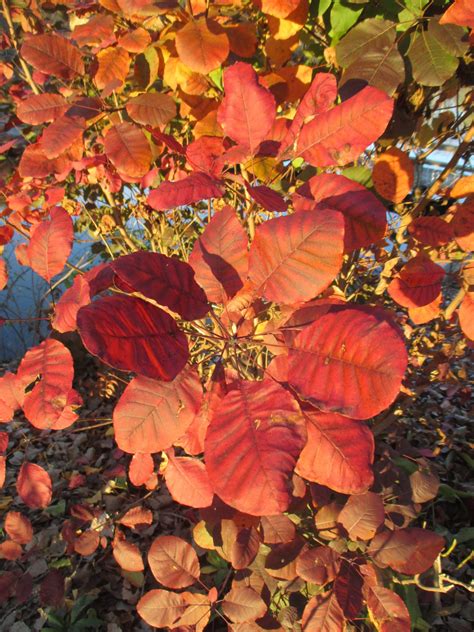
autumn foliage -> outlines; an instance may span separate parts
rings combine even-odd
[[[93,3],[3,2],[2,50],[0,75],[9,117],[0,143],[3,198],[0,213],[0,247],[14,247],[18,264],[32,268],[51,287],[50,334],[0,377],[0,475],[14,506],[6,512],[0,554],[9,564],[0,579],[0,599],[14,597],[19,568],[35,535],[31,520],[57,500],[65,486],[50,476],[48,463],[25,453],[10,464],[9,428],[21,422],[25,436],[54,438],[86,428],[95,419],[80,414],[88,399],[78,366],[83,360],[120,380],[111,419],[117,468],[108,478],[127,477],[122,511],[114,513],[80,495],[81,481],[68,480],[75,499],[68,501],[60,538],[67,556],[114,556],[116,572],[137,589],[136,612],[149,626],[186,632],[196,630],[337,632],[361,624],[385,632],[410,631],[410,613],[396,586],[433,568],[446,544],[424,513],[439,489],[431,452],[383,436],[403,415],[423,384],[443,379],[442,360],[422,342],[431,327],[461,355],[472,347],[474,311],[473,274],[469,256],[473,246],[474,186],[472,177],[451,178],[473,135],[448,99],[469,100],[464,86],[473,13],[468,2],[356,3],[284,0],[157,2],[102,0]],[[447,127],[459,138],[453,161],[430,188],[415,185],[420,152]],[[152,529],[157,519],[145,499],[165,491],[191,527],[177,535]],[[51,568],[40,587],[41,603],[59,609],[64,597],[63,575]],[[72,246],[87,230],[95,239],[93,260],[79,266],[72,264]],[[8,286],[9,266],[0,257],[0,289]],[[438,107],[452,117],[432,120]]]

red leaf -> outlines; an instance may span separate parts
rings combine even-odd
[[[469,197],[466,202],[456,207],[456,211],[454,217],[451,222],[457,244],[463,250],[467,252],[474,250],[474,197]]]
[[[0,247],[10,242],[14,234],[14,231],[12,227],[7,225],[5,226],[1,226],[0,229]]]
[[[19,175],[23,178],[29,177],[38,178],[44,178],[52,174],[62,174],[66,173],[72,168],[72,164],[63,155],[56,159],[50,160],[46,157],[42,147],[39,143],[35,143],[26,147],[22,155],[18,169]]]
[[[235,540],[232,544],[230,551],[230,560],[233,568],[237,570],[242,570],[248,568],[258,554],[261,539],[255,527],[238,529]]]
[[[91,555],[95,552],[98,547],[100,542],[100,538],[99,533],[95,530],[87,530],[74,540],[74,551],[79,554],[86,557]]]
[[[104,91],[103,96],[109,96],[114,89],[121,88],[127,77],[130,66],[130,56],[127,51],[118,46],[104,48],[97,55],[97,60],[98,64],[96,73],[94,77],[94,82],[99,89]]]
[[[349,252],[358,248],[366,247],[383,238],[387,229],[386,210],[382,203],[369,191],[361,185],[341,175],[327,173],[318,175],[311,178],[297,191],[294,201],[295,210],[299,211],[317,209],[325,214],[327,208],[339,211],[343,214],[345,227],[344,236],[344,251]]]
[[[25,415],[32,425],[41,429],[62,429],[70,425],[76,420],[77,416],[66,408],[81,403],[75,391],[71,388],[74,374],[73,359],[68,349],[58,341],[49,337],[39,345],[28,351],[21,362],[17,374],[18,381],[22,384],[24,389],[39,377],[42,377],[25,396],[23,407]]]
[[[171,457],[165,471],[165,478],[168,489],[173,499],[180,504],[196,508],[201,508],[208,507],[212,504],[213,496],[213,491],[210,485],[207,472],[203,463],[199,459],[188,457]]]
[[[152,208],[158,211],[162,211],[178,207],[195,203],[205,199],[216,198],[221,198],[223,195],[223,191],[219,183],[204,173],[194,173],[181,180],[174,182],[165,181],[156,189],[150,192],[147,201]]]
[[[205,461],[212,487],[223,501],[242,512],[254,515],[274,515],[286,510],[291,500],[290,480],[294,465],[306,438],[298,405],[289,393],[277,384],[269,380],[261,382],[240,382],[238,388],[229,392],[216,409],[208,429],[205,442]]]
[[[256,591],[249,587],[243,586],[237,586],[227,593],[222,603],[222,611],[230,620],[236,623],[245,623],[254,621],[266,614],[267,608],[266,604]]]
[[[350,497],[338,517],[338,522],[343,525],[352,540],[358,539],[367,540],[372,539],[380,526],[384,523],[385,514],[383,501],[381,495],[371,492],[366,493]]]
[[[144,51],[151,42],[151,37],[148,31],[141,27],[139,27],[134,30],[126,33],[118,39],[118,43],[120,47],[132,53],[140,53]]]
[[[119,280],[124,282],[127,286],[120,288],[126,291],[136,291],[179,314],[184,320],[192,320],[202,318],[209,310],[209,305],[205,293],[194,279],[194,271],[190,265],[175,258],[171,258],[161,254],[149,252],[137,252],[117,258],[111,265]]]
[[[116,562],[123,570],[131,572],[139,572],[144,570],[144,565],[140,551],[137,545],[127,541],[123,534],[116,530],[113,546],[113,555]]]
[[[402,600],[397,594],[390,590],[381,586],[374,585],[366,588],[365,593],[371,620],[375,621],[377,628],[380,632],[410,632],[411,628],[411,620],[409,612],[406,606]]]
[[[131,178],[141,178],[148,172],[152,159],[152,155],[149,142],[140,128],[131,123],[123,122],[109,128],[104,138],[104,145],[105,153],[109,159],[119,172]]]
[[[204,18],[196,20],[192,19],[182,28],[176,33],[176,49],[180,59],[186,66],[195,72],[200,73],[205,75],[216,69],[227,59],[229,52],[229,41],[227,35],[215,22],[209,21]]]
[[[21,47],[21,56],[36,69],[48,75],[53,75],[67,81],[72,79],[77,75],[83,75],[85,71],[80,51],[66,39],[53,33],[34,35],[26,40]]]
[[[467,292],[458,311],[459,321],[464,335],[471,340],[474,340],[474,292]],[[1,401],[0,402],[0,410],[1,408]],[[0,398],[1,399],[1,393]]]
[[[296,154],[301,156],[309,163],[318,167],[337,165],[342,166],[356,159],[366,147],[377,140],[385,130],[391,118],[394,104],[393,100],[380,90],[371,86],[366,86],[354,96],[326,112],[322,113],[302,128],[297,145]]]
[[[177,593],[159,589],[155,589],[144,594],[139,601],[137,605],[137,612],[144,621],[150,625],[159,628],[170,627],[174,625],[184,613],[188,605],[185,596],[188,593]]]
[[[421,217],[414,220],[408,227],[408,231],[416,240],[432,247],[436,247],[447,244],[453,239],[454,235],[451,225],[438,217],[434,216],[432,217]]]
[[[371,468],[374,456],[374,440],[371,431],[364,425],[336,414],[316,413],[306,413],[308,439],[296,465],[296,470],[299,475],[308,480],[331,488],[338,492],[348,494],[361,493],[368,489],[373,482],[373,474]]]
[[[162,128],[171,120],[176,116],[176,105],[173,99],[170,95],[162,93],[143,93],[129,100],[126,106],[127,114],[136,122],[145,125]]]
[[[300,553],[296,561],[296,571],[298,576],[305,581],[322,586],[334,580],[338,572],[340,564],[340,556],[335,550],[327,546],[319,546],[314,548],[309,548],[305,547]]]
[[[251,197],[261,206],[270,212],[279,212],[283,213],[287,211],[288,207],[288,204],[280,194],[268,187],[263,185],[255,186],[251,186],[245,180],[245,186]]]
[[[430,569],[444,546],[444,538],[437,534],[427,530],[415,527],[411,527],[393,531],[385,530],[373,539],[368,550],[375,563],[382,568],[389,567],[398,572],[410,575],[420,574]]]
[[[52,483],[49,474],[40,466],[36,464],[26,462],[22,464],[19,472],[16,485],[17,491],[21,499],[25,504],[34,509],[42,509],[46,507],[51,503],[52,495]]]
[[[44,131],[41,140],[41,144],[44,154],[48,159],[52,159],[56,158],[72,147],[76,143],[80,141],[82,144],[82,135],[86,128],[85,119],[78,117],[71,117],[65,114],[53,121]]]
[[[273,95],[265,88],[259,84],[257,75],[251,65],[239,62],[224,70],[224,87],[225,95],[218,110],[218,121],[227,136],[239,144],[249,148],[254,154],[260,143],[266,138],[272,127],[276,116],[276,107]]]
[[[155,579],[165,586],[170,588],[177,589],[183,588],[194,584],[200,576],[200,570],[198,558],[196,553],[190,544],[178,537],[172,536],[159,536],[153,541],[148,554],[148,562]]]
[[[19,544],[27,544],[33,539],[33,529],[30,520],[21,513],[13,511],[9,511],[5,518],[5,531],[11,539]]]
[[[328,287],[340,270],[343,253],[343,216],[337,212],[328,210],[324,212],[309,211],[272,219],[257,228],[255,239],[251,244],[249,256],[249,277],[259,295],[271,301],[289,304],[309,300]]]
[[[355,619],[358,615],[362,607],[363,601],[362,593],[363,579],[359,570],[358,566],[354,563],[347,560],[342,560],[340,570],[334,584],[333,591],[335,593],[337,600],[343,611],[345,616],[349,619]]]
[[[407,354],[402,337],[392,324],[379,318],[377,312],[349,308],[324,315],[297,336],[289,353],[289,363],[288,382],[305,398],[310,398],[317,407],[328,412],[338,412],[356,419],[369,419],[389,406],[398,394],[407,364]],[[306,371],[301,371],[303,365]]]
[[[64,601],[64,594],[65,590],[64,581],[64,577],[60,570],[54,569],[49,571],[45,578],[41,582],[39,594],[40,598],[40,603],[44,606],[49,606],[55,608],[60,608]]]
[[[62,95],[53,93],[42,93],[44,94],[32,95],[23,100],[18,104],[16,113],[19,119],[24,122],[32,125],[36,125],[52,121],[63,115],[69,107],[69,105]]]
[[[442,267],[435,264],[427,257],[421,254],[410,260],[402,269],[397,277],[391,281],[387,290],[392,299],[400,305],[408,308],[425,306],[433,302],[441,292],[441,284],[444,277],[445,273]]]
[[[171,381],[185,366],[188,356],[187,338],[180,332],[175,322],[168,314],[151,304],[134,297],[124,296],[110,296],[100,299],[80,309],[77,316],[78,331],[87,350],[109,365],[122,370],[136,372],[147,377]]]
[[[51,219],[43,221],[37,224],[32,231],[30,241],[27,248],[27,253],[32,269],[49,282],[53,277],[61,272],[65,265],[71,251],[73,238],[73,224],[71,219],[67,212],[60,207],[55,207],[51,209]]]
[[[113,418],[116,442],[121,449],[128,453],[146,452],[152,454],[170,448],[177,439],[182,436],[198,411],[202,395],[202,388],[197,373],[193,370],[189,369],[184,371],[171,382],[160,382],[141,376],[134,378],[128,385],[115,408]]]
[[[302,621],[302,629],[306,632],[343,632],[345,628],[345,616],[341,608],[333,591],[328,592],[316,595],[310,599],[303,612]]]
[[[448,8],[439,21],[440,24],[455,24],[459,26],[466,26],[474,30],[474,12],[470,0],[455,0]]]
[[[14,561],[20,558],[23,554],[23,550],[20,544],[11,540],[7,540],[0,543],[0,559],[6,559],[4,560]]]
[[[2,257],[0,260],[0,291],[4,289],[8,282],[8,270],[6,262]]]
[[[277,544],[290,542],[294,539],[296,531],[294,523],[285,514],[278,514],[273,516],[263,516],[261,519],[261,524],[263,532],[263,541],[267,544]]]
[[[138,526],[147,526],[151,525],[153,520],[153,516],[152,512],[148,509],[141,507],[134,507],[129,509],[124,516],[117,521],[125,526],[133,529]]]
[[[337,85],[335,76],[329,73],[317,73],[306,93],[301,100],[289,129],[281,144],[279,155],[285,154],[286,149],[292,146],[299,134],[305,122],[307,123],[315,117],[329,110],[332,106],[337,96]]]
[[[77,314],[80,308],[90,303],[91,298],[89,285],[84,275],[77,275],[74,280],[73,285],[65,291],[55,306],[55,313],[52,322],[52,327],[62,333],[76,330],[77,324]]]
[[[247,235],[239,221],[235,211],[229,206],[225,206],[220,212],[216,213],[195,243],[188,262],[195,270],[197,282],[205,289],[209,301],[219,303],[224,302],[236,294],[243,286],[248,270]]]
[[[24,394],[21,384],[16,375],[9,372],[7,372],[2,376],[0,376],[0,423],[8,423],[12,418],[16,410],[20,408],[23,402]]]
[[[225,150],[222,138],[207,136],[202,136],[189,144],[186,148],[186,157],[193,169],[203,172],[212,177],[218,178],[222,171],[223,165],[220,159]]]
[[[138,486],[145,485],[154,473],[154,462],[151,454],[135,453],[133,456],[129,466],[129,478],[133,485]]]
[[[0,432],[0,452],[6,452],[8,445],[8,441],[9,441],[8,437],[8,433],[4,431]]]

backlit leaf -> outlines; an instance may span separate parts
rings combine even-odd
[[[155,210],[162,211],[194,203],[206,199],[215,198],[219,198],[223,196],[223,190],[218,181],[203,173],[194,173],[182,179],[174,182],[168,181],[163,182],[158,188],[150,192],[147,200],[149,205]]]
[[[52,323],[53,328],[62,333],[75,330],[76,326],[77,314],[80,308],[90,303],[91,298],[89,285],[84,275],[77,275],[74,280],[73,285],[64,292],[55,306],[55,311]]]
[[[212,218],[202,234],[195,243],[189,259],[189,263],[195,271],[197,281],[205,290],[209,300],[216,303],[224,302],[242,288],[248,271],[247,234],[238,219],[235,211],[231,207],[226,206]]]
[[[182,62],[192,70],[202,74],[207,74],[219,67],[227,58],[229,51],[229,41],[226,33],[213,22],[208,22],[204,17],[197,20],[191,20],[182,28],[177,32],[176,39],[176,49]]]
[[[250,149],[252,153],[256,151],[260,143],[265,139],[275,120],[276,108],[274,97],[268,90],[259,84],[257,75],[251,65],[239,62],[224,70],[224,87],[225,95],[218,111],[218,121],[224,130],[225,134],[238,143]]]
[[[296,472],[305,479],[331,488],[340,493],[353,494],[359,494],[367,490],[373,482],[373,475],[371,467],[374,456],[374,440],[371,431],[364,425],[359,422],[331,413],[306,412],[307,428],[308,439],[296,465]]]
[[[119,279],[117,285],[126,291],[136,291],[179,314],[184,320],[192,320],[202,318],[209,310],[209,305],[205,293],[194,279],[194,271],[190,265],[176,258],[171,258],[159,253],[147,252],[142,251],[123,256],[117,259],[112,263],[112,267]],[[121,287],[120,282],[124,282],[125,286]]]
[[[380,90],[371,86],[366,86],[355,95],[342,103],[316,117],[307,125],[303,127],[298,140],[296,154],[301,156],[309,163],[318,167],[337,165],[342,166],[356,159],[369,145],[377,140],[385,130],[391,118],[393,109],[393,100]]]
[[[324,315],[297,336],[289,353],[289,363],[288,382],[305,398],[309,398],[323,411],[340,413],[356,419],[367,419],[377,414],[389,406],[398,394],[407,364],[407,354],[402,337],[389,321],[382,319],[376,312],[349,308]],[[301,366],[305,366],[305,371],[301,372]]]
[[[149,170],[152,158],[151,150],[149,143],[144,134],[138,127],[131,123],[123,122],[109,128],[104,138],[104,146],[106,155],[118,171],[131,178],[139,178],[145,175]]]
[[[17,115],[20,120],[28,124],[36,125],[52,121],[63,115],[69,106],[63,96],[59,94],[49,93],[44,93],[37,95],[32,95],[23,100],[18,104],[17,111]]]
[[[271,515],[280,513],[286,510],[291,499],[290,481],[294,466],[305,439],[304,427],[298,405],[291,395],[276,383],[267,380],[262,382],[240,382],[237,389],[230,391],[221,401],[214,413],[207,431],[205,442],[205,461],[211,484],[216,494],[225,502],[240,511],[254,515]]]
[[[188,428],[198,410],[202,396],[202,388],[197,374],[190,369],[182,372],[172,382],[162,382],[139,376],[133,379],[126,388],[114,410],[113,416],[115,439],[119,447],[126,452],[131,453],[142,452],[152,454],[168,449]]]
[[[372,585],[365,589],[365,593],[370,617],[375,622],[378,632],[410,632],[411,628],[411,620],[409,612],[406,606],[398,594],[382,586]]]
[[[210,485],[207,472],[204,463],[194,457],[171,457],[165,471],[165,480],[172,499],[181,504],[196,508],[208,507],[212,504],[213,496],[213,491]]]
[[[452,76],[456,72],[459,62],[455,56],[448,52],[437,38],[435,33],[429,29],[417,31],[413,34],[408,52],[408,58],[411,64],[413,77],[420,84],[426,86],[440,86]]]
[[[414,167],[413,163],[406,153],[396,147],[392,147],[377,156],[372,174],[374,185],[376,190],[382,197],[395,203],[400,203],[409,193],[413,187],[414,179]]]
[[[85,129],[85,120],[82,118],[65,115],[57,118],[44,130],[41,142],[44,153],[48,159],[53,159],[58,157],[78,141],[82,141],[82,136]]]
[[[339,213],[325,208],[324,212],[310,211],[272,219],[259,226],[249,252],[249,278],[259,295],[269,300],[289,304],[309,300],[328,287],[338,273],[342,264],[343,244],[343,216]]]
[[[294,206],[296,211],[319,209],[324,213],[326,208],[339,211],[344,215],[344,252],[350,252],[355,249],[368,246],[384,237],[387,228],[386,209],[376,196],[360,184],[341,175],[324,173],[311,178],[297,190],[297,194],[293,200]]]
[[[80,309],[77,316],[78,329],[84,345],[90,353],[97,356],[105,363],[122,370],[135,372],[150,378],[171,381],[184,367],[188,357],[188,347],[185,335],[179,331],[175,321],[167,313],[151,304],[134,297],[116,295],[104,297]]]
[[[436,247],[446,244],[453,239],[454,235],[452,226],[439,217],[435,216],[418,217],[408,225],[408,231],[416,240],[432,247]]]
[[[160,583],[169,588],[178,589],[193,585],[200,576],[200,568],[198,558],[196,553],[190,544],[178,537],[174,536],[159,536],[153,541],[148,554],[148,562],[154,576]]]
[[[461,26],[467,26],[474,29],[474,10],[469,0],[454,0],[440,19],[440,24],[452,23]]]
[[[40,466],[34,463],[24,462],[21,467],[17,478],[16,487],[18,493],[22,501],[32,509],[42,509],[46,507],[51,503],[52,497],[52,483],[49,474]]]
[[[391,281],[387,289],[388,293],[394,301],[405,307],[421,307],[429,304],[433,302],[441,292],[441,284],[444,277],[445,273],[442,267],[434,263],[427,257],[423,255],[418,255],[407,263],[402,269],[397,277]]]
[[[149,125],[162,128],[176,115],[176,105],[173,99],[170,95],[156,92],[151,92],[138,95],[129,100],[126,106],[127,114],[136,122],[145,125]]]
[[[97,87],[101,90],[105,88],[109,90],[108,86],[113,86],[111,90],[120,88],[124,82],[128,74],[130,65],[130,56],[127,51],[118,46],[103,49],[98,53],[97,58],[98,65],[96,73],[94,77],[94,81]]]
[[[36,69],[48,75],[50,74],[65,80],[71,80],[77,75],[83,75],[85,70],[80,51],[66,39],[54,33],[44,33],[46,34],[34,35],[26,40],[21,47],[21,56]]]
[[[333,590],[328,592],[316,595],[308,601],[303,612],[302,621],[302,629],[305,632],[342,632],[345,628],[345,617],[341,607],[339,604]]]
[[[42,221],[33,228],[27,250],[28,259],[32,269],[49,282],[55,276],[63,270],[72,248],[73,234],[73,224],[70,216],[65,210],[59,207],[55,207],[51,209],[50,218]]]

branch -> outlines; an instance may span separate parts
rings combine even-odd
[[[19,50],[18,41],[16,37],[14,26],[11,15],[10,9],[8,5],[6,0],[2,0],[2,10],[9,30],[9,34],[14,47],[17,53],[21,67],[25,76],[25,79],[30,86],[34,94],[39,95],[40,91],[33,78],[31,74],[28,66],[21,56]]]

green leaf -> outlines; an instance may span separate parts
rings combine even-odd
[[[460,529],[458,533],[454,536],[458,544],[464,543],[465,542],[469,542],[474,540],[474,527],[464,527]]]
[[[330,20],[331,28],[329,35],[332,41],[332,45],[335,45],[356,22],[363,10],[363,7],[358,9],[342,4],[342,0],[335,0],[330,12]]]
[[[336,46],[336,55],[339,64],[346,69],[342,78],[342,85],[351,79],[361,79],[391,95],[395,92],[399,84],[404,80],[405,72],[403,60],[398,50],[396,38],[396,24],[392,21],[375,18],[370,18],[356,25]]]
[[[449,53],[461,57],[465,55],[469,49],[469,43],[467,34],[467,30],[459,26],[452,24],[439,24],[439,21],[435,19],[431,19],[429,23],[428,31],[434,36],[442,47]]]
[[[447,52],[433,33],[429,30],[415,33],[412,38],[408,54],[412,69],[413,78],[422,85],[427,86],[440,86],[446,82],[455,72],[458,66],[458,59]]]

